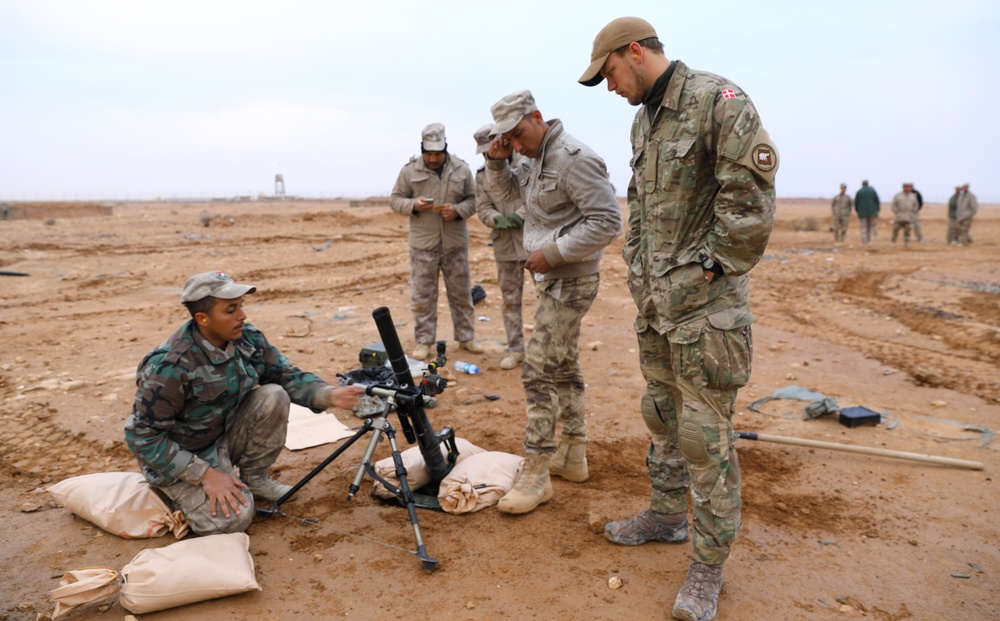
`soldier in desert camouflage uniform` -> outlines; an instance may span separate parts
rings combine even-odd
[[[453,334],[461,349],[480,354],[485,350],[474,338],[474,310],[471,292],[471,276],[468,255],[468,233],[465,221],[475,213],[475,179],[466,163],[448,153],[444,125],[433,122],[422,130],[421,157],[414,157],[403,167],[391,192],[390,205],[394,212],[408,216],[411,274],[411,306],[414,316],[414,337],[417,344],[411,356],[419,360],[428,356],[436,339],[438,287],[439,272],[443,274],[453,325]]]
[[[835,242],[840,243],[845,241],[849,220],[853,210],[853,200],[846,192],[847,185],[843,183],[840,186],[840,193],[833,198],[832,202],[833,230],[835,238]]]
[[[533,274],[536,296],[535,324],[521,372],[526,398],[525,464],[512,489],[498,502],[499,511],[517,514],[529,512],[553,496],[550,473],[580,483],[590,476],[585,454],[586,434],[584,382],[577,349],[581,322],[596,297],[599,285],[600,261],[604,248],[621,233],[621,214],[603,159],[567,133],[558,119],[544,120],[528,90],[505,96],[490,109],[495,123],[490,133],[495,136],[488,149],[487,175],[493,195],[508,201],[523,199],[525,207],[523,244],[528,255],[524,266]],[[515,151],[524,157],[512,167],[507,160]],[[562,427],[558,446],[555,436],[557,423]]]
[[[476,207],[479,218],[491,231],[490,235],[498,272],[498,284],[502,297],[502,313],[507,341],[507,348],[499,367],[505,370],[513,369],[524,360],[524,347],[522,307],[524,280],[524,263],[527,256],[522,241],[524,206],[521,200],[508,201],[495,197],[488,185],[485,164],[476,171]],[[492,124],[486,124],[473,134],[477,144],[477,153],[485,154],[490,145]]]
[[[693,555],[686,581],[678,593],[672,612],[676,618],[704,621],[715,617],[722,580],[722,566],[741,527],[740,469],[734,445],[732,418],[738,389],[749,380],[752,355],[751,324],[754,318],[748,306],[748,273],[761,258],[773,226],[775,207],[774,177],[779,157],[750,99],[740,87],[719,76],[689,69],[682,61],[668,61],[652,26],[637,17],[612,20],[595,38],[589,66],[578,81],[589,87],[608,79],[608,88],[639,107],[631,129],[633,177],[628,190],[630,214],[623,256],[629,268],[628,282],[639,311],[635,323],[642,371],[648,386],[639,408],[653,439],[646,455],[652,484],[651,508],[632,518],[607,524],[604,533],[613,543],[636,545],[652,541],[680,543],[688,538],[688,493],[693,507]]]
[[[913,191],[913,185],[909,183],[903,183],[903,190],[894,196],[891,204],[893,213],[892,244],[895,245],[899,232],[903,230],[904,245],[909,246],[911,231],[918,216],[919,205],[916,195]]]
[[[315,376],[297,369],[253,326],[244,322],[243,296],[255,292],[255,287],[235,283],[224,272],[207,272],[188,279],[181,298],[193,318],[144,358],[137,369],[135,402],[125,425],[125,439],[149,483],[164,493],[185,516],[193,532],[200,534],[239,532],[246,530],[254,514],[253,497],[275,502],[292,488],[272,480],[268,473],[285,441],[290,401],[319,412],[333,406],[351,409],[361,390],[355,387],[334,388]]]

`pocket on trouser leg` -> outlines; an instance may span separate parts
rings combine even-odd
[[[750,326],[728,330],[722,330],[712,327],[707,329],[702,333],[701,350],[706,383],[708,387],[720,390],[733,390],[746,385],[751,374],[752,354],[752,342]]]

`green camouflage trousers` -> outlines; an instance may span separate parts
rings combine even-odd
[[[706,564],[717,565],[728,559],[730,547],[741,528],[741,479],[738,459],[734,446],[732,420],[737,390],[748,382],[751,368],[752,344],[750,326],[727,331],[715,328],[705,319],[701,319],[703,326],[696,342],[677,343],[649,328],[638,334],[641,370],[647,382],[647,394],[642,397],[641,412],[652,436],[646,459],[652,484],[651,509],[665,513],[685,513],[689,491],[693,510],[693,559]],[[684,341],[692,340],[689,325]]]
[[[524,261],[501,261],[497,260],[498,282],[502,297],[502,313],[507,341],[507,352],[523,352],[525,348],[523,333],[522,304],[525,272]]]
[[[586,433],[584,382],[578,354],[578,345],[581,323],[596,297],[599,286],[599,273],[588,276],[536,282],[535,288],[537,300],[534,318],[535,328],[527,345],[522,371],[522,382],[525,390],[527,422],[524,442],[526,453],[536,454],[554,451],[557,445],[555,438],[556,423],[560,423],[562,440],[575,444],[586,443]]]
[[[219,469],[232,474],[236,472],[234,465],[240,469],[239,473],[245,480],[248,474],[266,473],[278,457],[286,438],[290,400],[286,391],[279,384],[264,384],[251,391],[228,420],[229,427],[217,442]],[[240,506],[240,515],[230,511],[230,518],[226,519],[221,510],[212,517],[208,497],[201,486],[181,481],[160,489],[172,502],[175,509],[183,513],[192,531],[200,535],[242,532],[249,527],[254,515],[254,499],[248,488],[243,487],[243,494],[249,506]]]
[[[410,259],[411,310],[414,316],[414,338],[416,343],[432,346],[436,341],[438,286],[439,272],[443,274],[445,287],[453,324],[453,335],[455,340],[461,342],[475,339],[473,319],[474,312],[471,291],[471,278],[467,247],[448,252],[420,250],[410,247]]]

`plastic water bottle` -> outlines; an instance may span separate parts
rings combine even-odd
[[[453,364],[456,371],[463,372],[469,374],[479,374],[479,369],[477,365],[470,363],[461,361],[457,361]]]

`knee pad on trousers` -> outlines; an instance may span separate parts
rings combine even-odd
[[[685,420],[680,424],[679,434],[680,452],[689,463],[697,466],[707,464],[709,461],[708,451],[706,446],[707,442],[701,426],[698,422],[690,420]]]
[[[655,434],[662,435],[668,434],[669,430],[666,424],[662,419],[659,407],[657,405],[653,396],[647,393],[642,396],[640,408],[645,424],[650,431]]]

